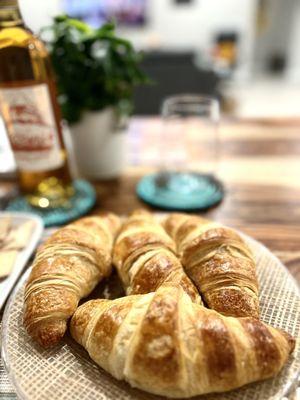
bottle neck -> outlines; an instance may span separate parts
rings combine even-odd
[[[12,27],[20,25],[23,25],[23,22],[20,10],[18,5],[18,1],[13,1],[0,0],[0,28]]]

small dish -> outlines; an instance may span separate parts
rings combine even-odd
[[[19,251],[13,268],[11,272],[7,277],[0,280],[0,311],[3,306],[8,296],[11,291],[24,268],[29,260],[37,245],[42,235],[43,229],[43,223],[40,217],[28,213],[8,212],[0,212],[0,223],[1,225],[1,219],[4,218],[10,217],[11,219],[12,228],[16,228],[21,225],[29,221],[33,221],[33,229],[29,240],[27,244],[23,249]]]

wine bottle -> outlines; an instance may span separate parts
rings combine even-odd
[[[0,0],[0,107],[13,153],[17,164],[20,188],[32,205],[43,208],[61,206],[66,203],[73,192],[68,164],[67,153],[65,148],[62,134],[60,110],[57,102],[54,78],[48,53],[42,41],[33,34],[25,25],[22,19],[17,0]]]

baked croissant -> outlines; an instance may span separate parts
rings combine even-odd
[[[258,284],[256,274],[255,262],[251,251],[239,235],[232,230],[214,222],[199,217],[182,214],[171,214],[164,222],[164,226],[167,232],[176,241],[178,255],[188,275],[196,285],[208,307],[228,316],[242,317],[247,316],[259,318]]]
[[[180,286],[189,294],[194,301],[201,303],[201,298],[196,288],[184,271],[179,259],[174,254],[176,245],[174,241],[168,236],[163,228],[154,218],[151,213],[144,210],[136,210],[124,223],[116,239],[113,254],[113,262],[117,269],[127,294],[142,294],[154,291],[164,283],[171,282]]]
[[[34,260],[32,270],[25,288],[24,307],[24,324],[28,332],[40,345],[47,347],[57,344],[63,336],[67,328],[67,322],[77,308],[79,300],[89,294],[101,279],[109,275],[111,271],[111,254],[115,235],[120,223],[119,218],[113,214],[108,214],[101,216],[89,217],[81,219],[55,232],[39,249]]]
[[[125,380],[133,386],[152,393],[175,398],[188,397],[213,392],[221,392],[230,390],[252,382],[268,378],[278,373],[285,363],[294,346],[294,339],[288,334],[265,324],[257,319],[227,317],[193,302],[189,296],[179,287],[162,286],[156,292],[143,295],[134,295],[112,300],[92,300],[79,307],[72,318],[70,328],[72,337],[87,350],[91,358],[100,366],[116,378]]]

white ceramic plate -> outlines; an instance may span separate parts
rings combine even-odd
[[[116,380],[92,362],[85,350],[73,341],[69,334],[61,344],[52,349],[46,350],[41,348],[32,341],[27,334],[22,324],[22,316],[24,285],[30,271],[27,271],[11,296],[6,308],[3,320],[2,345],[2,352],[7,371],[19,397],[25,400],[49,400],[53,399],[74,400],[154,400],[162,398],[131,388],[127,383]],[[231,392],[197,397],[192,399],[229,400],[250,400],[281,399],[293,390],[296,384],[300,366],[300,303],[299,290],[296,282],[279,260],[265,247],[256,241],[244,235],[245,239],[252,249],[257,259],[257,269],[260,286],[260,296],[261,316],[262,320],[272,325],[286,330],[298,339],[293,355],[280,373],[274,378],[261,382],[251,384]],[[100,284],[96,296],[100,296],[117,289],[116,277],[112,277],[107,283]],[[121,296],[119,294],[110,297]]]

